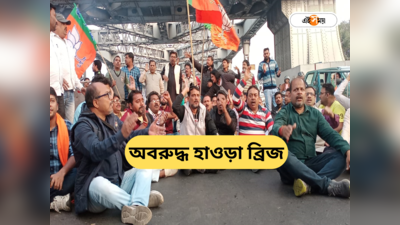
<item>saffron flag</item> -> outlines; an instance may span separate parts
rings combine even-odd
[[[196,22],[201,23],[207,23],[214,24],[220,27],[222,27],[222,18],[221,11],[216,1],[214,0],[187,0],[190,5],[194,8],[196,9]]]
[[[232,28],[228,31],[223,30],[219,27],[213,24],[210,26],[211,34],[211,39],[212,41],[217,47],[225,49],[229,49],[234,51],[238,51],[240,40],[237,35],[234,29]]]
[[[215,1],[220,7],[223,22],[222,27],[219,26],[215,24],[205,24],[204,26],[211,31],[211,37],[212,41],[217,47],[225,49],[229,49],[237,52],[240,44],[240,40],[237,35],[235,30],[232,25],[224,9],[218,0],[212,0]]]
[[[204,26],[211,31],[211,35],[212,41],[216,46],[222,48],[237,51],[240,45],[240,41],[226,12],[221,4],[218,0],[209,0],[205,1],[195,0],[189,0],[189,2],[196,10],[196,22],[209,23]],[[220,13],[217,18],[208,18],[212,16],[205,13],[215,13],[215,11],[205,11],[208,10],[215,10],[217,7]],[[206,14],[206,18],[202,17]],[[201,15],[201,17],[198,16]]]
[[[75,57],[75,68],[77,76],[80,78],[86,70],[92,63],[96,57],[96,47],[97,45],[91,34],[89,29],[86,24],[83,17],[74,2],[74,8],[70,14],[67,19],[71,21],[71,25],[68,26],[67,31],[67,40],[68,45],[74,49]]]

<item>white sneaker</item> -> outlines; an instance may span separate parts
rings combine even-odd
[[[152,190],[150,193],[148,207],[151,208],[157,207],[161,205],[162,203],[163,205],[164,200],[163,195],[159,192],[155,190]]]
[[[142,225],[148,224],[152,217],[152,213],[150,209],[148,207],[142,206],[125,206],[122,208],[121,215],[121,220],[122,222],[127,224]]]
[[[67,211],[71,211],[70,206],[71,205],[70,200],[70,194],[68,194],[64,196],[58,196],[54,197],[53,203],[52,201],[50,204],[50,210],[54,210],[59,213],[60,213],[60,210]]]

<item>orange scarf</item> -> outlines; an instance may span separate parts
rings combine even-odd
[[[59,158],[64,167],[68,160],[69,146],[69,134],[66,123],[65,122],[63,118],[57,113],[56,116],[56,124],[58,128],[57,141],[58,150]]]

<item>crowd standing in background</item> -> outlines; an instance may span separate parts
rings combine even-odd
[[[284,184],[292,185],[296,196],[315,193],[348,198],[350,194],[350,180],[334,181],[345,169],[350,170],[350,99],[342,95],[350,81],[350,74],[345,80],[336,79],[333,84],[323,84],[319,93],[312,87],[307,85],[302,72],[293,80],[287,76],[279,86],[276,79],[282,75],[277,62],[271,58],[269,48],[263,49],[264,60],[256,68],[257,78],[251,71],[249,60],[243,60],[241,70],[236,66],[231,71],[229,59],[223,59],[221,71],[214,66],[214,57],[208,56],[205,65],[201,65],[196,59],[192,65],[191,54],[187,52],[183,54],[187,59],[182,69],[178,64],[178,54],[174,51],[169,51],[169,63],[164,66],[161,72],[157,72],[157,62],[150,59],[143,72],[134,64],[135,55],[130,52],[124,54],[124,67],[120,56],[114,56],[112,68],[108,68],[106,75],[101,74],[102,61],[94,60],[92,68],[94,74],[93,79],[84,78],[81,83],[75,71],[73,55],[65,40],[67,26],[71,23],[60,14],[55,14],[55,7],[50,5],[50,210],[70,212],[72,192],[75,200],[75,212],[80,213],[87,211],[98,213],[108,209],[120,209],[122,222],[133,224],[147,224],[152,216],[151,207],[157,207],[165,201],[161,192],[151,190],[151,182],[160,178],[174,176],[178,170],[145,170],[133,168],[127,161],[124,154],[126,142],[137,135],[276,135],[287,142],[289,153],[287,161],[277,170]],[[183,170],[187,176],[195,171],[201,173],[217,173],[219,170]],[[201,74],[198,78],[193,72],[193,66]],[[316,101],[318,93],[322,103],[317,106]]]

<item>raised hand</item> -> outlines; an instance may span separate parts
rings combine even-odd
[[[191,56],[189,52],[185,52],[184,55],[186,58],[191,58]]]
[[[149,64],[146,63],[145,66],[145,70],[146,72],[149,71]]]
[[[167,91],[165,91],[162,95],[165,99],[165,100],[169,101],[171,99],[170,96],[169,92]]]
[[[266,73],[266,71],[267,65],[265,64],[263,64],[263,72]]]
[[[182,92],[182,95],[185,96],[189,91],[189,83],[187,79],[182,80],[184,81],[184,85],[185,87]]]
[[[128,88],[131,90],[135,90],[136,89],[135,85],[135,81],[133,76],[130,76],[129,79],[129,83]]]
[[[236,65],[234,68],[235,70],[239,70],[239,69]]]
[[[134,112],[126,118],[122,126],[121,131],[122,135],[126,138],[128,138],[130,134],[136,125],[136,123],[138,119],[138,115]]]
[[[252,78],[251,71],[250,73],[251,68],[249,67],[248,67],[245,72],[245,75],[243,79],[245,79],[243,80],[247,82],[250,78],[251,79]]]

